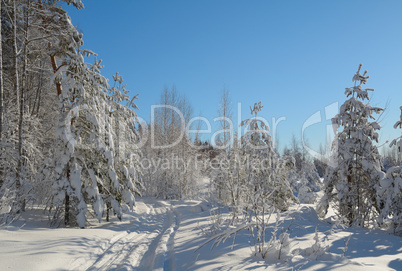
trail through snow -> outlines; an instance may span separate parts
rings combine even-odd
[[[293,256],[283,261],[271,259],[264,260],[259,257],[252,256],[250,245],[250,233],[246,230],[239,232],[234,243],[232,238],[212,250],[210,244],[198,249],[203,243],[211,237],[208,233],[214,218],[211,214],[211,205],[204,201],[164,201],[151,198],[139,198],[134,212],[127,212],[121,222],[114,217],[109,222],[95,223],[86,229],[68,228],[49,228],[47,218],[42,209],[31,210],[17,223],[0,229],[0,270],[139,270],[143,271],[152,270],[293,270],[402,270],[402,238],[382,231],[357,228],[340,228],[319,220],[312,205],[295,206],[284,221],[283,229],[288,229],[292,240]],[[302,250],[312,246],[316,227],[318,227],[320,238],[329,247],[328,251],[317,260],[303,256]],[[346,240],[351,236],[346,253],[342,256]],[[229,212],[224,210],[223,214],[230,216]]]
[[[179,226],[179,221],[177,213],[172,206],[162,201],[148,201],[147,204],[148,209],[145,215],[139,217],[138,223],[132,224],[132,229],[127,230],[125,234],[117,236],[104,251],[87,270],[131,270],[135,269],[142,270],[175,270],[174,236]]]

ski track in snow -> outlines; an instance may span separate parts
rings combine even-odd
[[[174,238],[180,222],[178,213],[172,206],[162,202],[153,202],[147,204],[150,209],[149,213],[140,218],[138,223],[133,226],[132,232],[127,231],[123,234],[120,234],[110,241],[109,245],[90,267],[86,270],[109,270],[113,269],[122,270],[176,270],[175,259]]]
[[[197,270],[201,271],[218,270],[313,270],[357,270],[361,271],[376,270],[402,270],[402,255],[401,238],[380,230],[370,230],[358,228],[343,228],[319,219],[312,204],[293,206],[287,214],[283,214],[284,223],[283,227],[289,229],[293,246],[288,259],[279,262],[276,257],[265,260],[251,255],[250,242],[250,233],[246,230],[238,233],[234,244],[232,239],[227,242],[222,242],[212,250],[210,245],[204,246],[194,253],[195,250],[211,237],[203,234],[203,230],[209,230],[214,218],[211,212],[212,206],[200,201],[163,201],[152,198],[143,198],[138,201],[136,211],[128,213],[124,221],[120,222],[115,218],[110,222],[91,229],[80,230],[74,229],[46,229],[47,218],[43,216],[43,211],[27,213],[23,223],[28,223],[40,213],[44,221],[24,227],[18,224],[0,231],[0,270],[26,270],[28,265],[30,270],[170,270]],[[324,254],[314,259],[304,254],[307,249],[313,246],[316,227],[319,232],[319,244],[330,247]],[[228,219],[230,214],[227,208],[223,213]],[[345,244],[348,248],[344,254]],[[345,240],[350,240],[347,245]]]

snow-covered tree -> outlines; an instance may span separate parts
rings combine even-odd
[[[231,99],[229,91],[225,88],[223,88],[221,94],[217,120],[218,120],[219,131],[216,134],[216,139],[214,143],[218,148],[222,149],[229,150],[234,140],[233,134],[232,115],[232,110]]]
[[[376,131],[381,128],[372,114],[379,113],[384,109],[378,107],[374,107],[364,101],[369,99],[369,91],[374,91],[374,89],[361,87],[366,83],[369,76],[366,76],[367,71],[360,75],[361,64],[352,79],[354,86],[346,89],[345,94],[347,97],[351,96],[340,108],[340,112],[332,120],[333,124],[341,127],[338,132],[334,141],[333,146],[335,155],[338,162],[336,167],[330,168],[325,177],[325,193],[319,205],[319,212],[323,216],[326,212],[330,202],[334,202],[336,210],[340,216],[344,217],[349,225],[353,225],[368,226],[368,222],[376,218],[378,214],[378,209],[376,197],[376,191],[380,181],[383,176],[380,165],[380,156],[377,148],[372,141],[378,142],[378,134]]]
[[[252,206],[258,207],[267,204],[274,206],[280,210],[286,210],[291,202],[296,200],[293,195],[292,191],[284,173],[285,169],[288,165],[288,161],[281,161],[273,148],[273,144],[271,138],[268,125],[262,120],[258,118],[258,113],[262,108],[261,102],[255,104],[251,112],[255,117],[242,121],[241,126],[248,127],[248,129],[242,137],[242,143],[248,164],[247,173],[247,182],[249,186],[250,199],[253,203]],[[262,202],[253,202],[256,201],[262,200]]]
[[[247,170],[247,165],[241,162],[246,158],[243,148],[239,142],[240,138],[239,140],[236,135],[233,141],[233,147],[229,151],[227,155],[227,159],[228,165],[224,169],[226,168],[225,180],[224,185],[224,191],[227,191],[230,200],[228,205],[231,206],[234,213],[234,215],[238,215],[241,211],[247,204],[246,192],[247,188],[246,178]]]
[[[117,74],[114,76],[115,86],[109,90],[111,109],[110,115],[113,114],[115,135],[116,134],[115,140],[116,156],[114,160],[115,168],[121,187],[120,192],[122,200],[132,209],[135,203],[134,198],[135,194],[140,195],[143,189],[143,185],[140,177],[142,174],[140,164],[141,153],[137,146],[139,135],[136,128],[136,124],[139,123],[137,116],[134,110],[139,108],[133,103],[134,99],[137,99],[138,95],[131,98],[128,96],[129,92],[122,83],[123,81],[122,77]],[[127,103],[124,105],[121,103]]]
[[[0,122],[0,220],[9,222],[23,212],[26,204],[46,204],[54,213],[54,221],[63,214],[67,224],[77,223],[84,227],[87,207],[91,205],[98,219],[102,219],[104,205],[111,208],[120,217],[121,205],[125,204],[132,208],[134,201],[134,194],[138,194],[140,189],[139,152],[134,143],[137,139],[135,105],[124,87],[120,76],[115,76],[119,86],[110,88],[106,80],[100,73],[101,63],[91,51],[80,49],[83,44],[82,36],[72,24],[60,1],[43,1],[5,0],[1,3],[1,61]],[[74,5],[77,9],[84,8],[80,0],[64,0],[65,3]],[[93,65],[86,62],[95,59]]]
[[[388,169],[385,178],[381,181],[381,185],[377,192],[378,194],[378,200],[381,211],[381,221],[391,220],[392,226],[395,233],[402,233],[402,166],[395,166]],[[391,142],[390,147],[397,145],[399,149],[399,153],[401,152],[402,142],[402,137],[399,137]],[[395,123],[394,128],[398,128],[402,129],[402,106],[400,106],[401,112],[400,120]]]
[[[320,191],[321,187],[321,180],[315,165],[311,161],[307,161],[302,163],[302,167],[301,172],[302,176],[306,179],[306,184],[312,191],[316,192]]]
[[[166,199],[181,199],[196,196],[200,170],[197,166],[197,158],[198,150],[195,148],[191,138],[186,132],[187,128],[192,129],[191,127],[187,127],[190,121],[192,113],[192,107],[185,97],[179,95],[174,86],[170,91],[166,86],[161,95],[160,104],[153,108],[152,119],[149,130],[148,139],[143,147],[143,151],[147,162],[145,164],[146,167],[144,179],[147,179],[144,183],[148,195]]]
[[[215,160],[219,161],[219,166],[210,171],[211,175],[212,184],[215,192],[214,195],[219,203],[222,204],[231,206],[233,211],[235,209],[236,201],[235,196],[238,192],[234,191],[239,188],[234,186],[239,180],[235,177],[239,174],[238,169],[234,167],[239,163],[236,163],[235,159],[240,157],[238,140],[234,138],[233,133],[231,100],[229,91],[225,88],[223,88],[220,95],[220,101],[218,111],[218,115],[215,119],[218,124],[218,131],[213,134],[212,139],[212,145],[217,149],[219,153]],[[236,141],[237,147],[232,143]]]
[[[84,56],[94,54],[88,50],[80,51],[78,47],[72,47],[72,51],[64,60],[65,66],[60,69],[61,92],[60,97],[61,106],[58,130],[58,148],[54,156],[56,176],[56,181],[53,186],[54,192],[54,203],[58,208],[64,203],[65,222],[69,223],[71,213],[80,227],[84,227],[87,205],[91,203],[99,220],[102,218],[105,203],[108,213],[111,208],[120,219],[122,215],[121,203],[126,203],[132,208],[134,204],[134,194],[139,194],[140,183],[137,150],[130,147],[135,141],[136,136],[134,126],[137,118],[135,112],[121,103],[125,102],[135,107],[124,87],[120,88],[116,87],[109,88],[106,79],[100,75],[100,61],[95,60],[94,64],[90,65],[84,62]],[[122,78],[116,74],[115,82],[122,83]]]
[[[128,96],[128,92],[124,89],[109,88],[107,81],[100,73],[101,63],[91,51],[79,49],[83,45],[82,36],[71,23],[70,19],[64,10],[58,5],[40,3],[41,12],[38,16],[39,29],[55,29],[56,34],[48,38],[46,43],[48,62],[53,75],[44,79],[53,82],[52,88],[54,97],[58,99],[59,106],[51,106],[52,118],[57,119],[54,139],[50,142],[53,149],[46,154],[47,158],[37,177],[52,187],[51,196],[53,200],[52,208],[55,222],[63,213],[65,223],[84,227],[88,205],[91,204],[99,221],[103,214],[105,204],[111,206],[116,214],[121,217],[121,203],[125,201],[131,206],[135,203],[133,196],[138,187],[138,172],[131,165],[137,162],[131,158],[125,157],[116,160],[113,154],[118,154],[115,147],[115,142],[124,139],[131,141],[132,137],[126,137],[126,131],[120,139],[115,137],[120,124],[133,134],[136,115],[134,111],[122,103],[134,105]],[[95,57],[94,64],[89,64],[84,61],[90,57]],[[139,153],[128,149],[121,152],[134,154]]]
[[[254,104],[254,107],[250,107],[251,113],[254,117],[242,121],[241,126],[249,128],[241,138],[247,165],[245,169],[245,174],[247,209],[249,213],[250,221],[253,220],[255,224],[253,232],[255,241],[258,245],[258,253],[264,253],[265,241],[265,232],[267,225],[267,217],[265,217],[267,212],[271,214],[275,212],[274,210],[287,210],[292,201],[297,203],[297,199],[294,196],[286,177],[285,173],[288,165],[287,161],[282,161],[274,150],[271,138],[268,125],[257,116],[263,107],[260,102]]]
[[[56,95],[51,87],[51,65],[49,55],[59,43],[65,33],[64,25],[59,23],[59,19],[66,16],[65,11],[60,8],[60,1],[29,1],[7,0],[2,2],[2,43],[3,63],[5,67],[3,75],[4,91],[3,116],[4,114],[0,161],[0,178],[3,183],[2,188],[13,192],[7,194],[12,197],[7,199],[12,203],[12,209],[8,217],[12,217],[24,210],[26,203],[36,201],[37,203],[42,201],[36,196],[47,194],[41,188],[50,187],[36,178],[38,172],[46,156],[52,149],[54,137],[54,118],[57,114],[56,103]],[[74,1],[76,5],[80,1]]]
[[[315,203],[317,195],[316,193],[321,190],[321,181],[314,164],[310,161],[306,161],[302,163],[302,167],[300,171],[297,175],[298,180],[297,191],[297,197],[301,203],[311,204]]]

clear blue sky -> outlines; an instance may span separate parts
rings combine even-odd
[[[352,85],[352,77],[360,62],[371,77],[366,85],[376,89],[370,102],[374,105],[383,107],[389,102],[387,110],[382,117],[381,141],[392,139],[402,134],[391,127],[399,118],[402,99],[402,1],[357,1],[313,1],[307,0],[283,1],[191,0],[142,0],[109,1],[99,0],[85,0],[85,10],[76,11],[71,7],[67,8],[73,22],[84,34],[85,47],[98,53],[105,66],[102,74],[109,78],[117,71],[123,75],[128,88],[134,94],[139,93],[139,115],[148,121],[150,117],[150,106],[158,102],[160,93],[165,85],[175,85],[179,93],[185,94],[192,105],[196,115],[200,113],[212,121],[217,115],[220,92],[224,85],[231,93],[235,116],[238,101],[242,103],[242,119],[249,116],[249,105],[261,100],[264,107],[261,115],[270,121],[272,117],[287,117],[277,126],[280,148],[289,143],[293,133],[300,138],[303,124],[314,112],[321,111],[325,120],[324,108],[333,103],[341,104],[345,101],[344,88]],[[320,142],[324,142],[326,137],[326,127],[331,121],[325,121],[305,129],[310,143],[316,150]]]

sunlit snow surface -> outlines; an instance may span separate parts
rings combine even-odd
[[[137,205],[134,213],[126,213],[121,222],[114,218],[109,223],[105,222],[99,224],[94,221],[92,226],[85,229],[60,228],[54,229],[47,227],[47,217],[38,209],[28,211],[21,220],[0,230],[0,270],[214,270],[293,270],[357,270],[402,270],[402,238],[377,230],[371,231],[359,228],[351,228],[343,229],[318,220],[312,205],[294,206],[282,227],[288,231],[292,240],[291,256],[281,260],[271,258],[266,260],[253,256],[249,244],[251,240],[249,232],[245,230],[239,233],[233,246],[233,239],[229,239],[212,250],[210,243],[195,252],[194,251],[210,237],[202,234],[210,222],[210,205],[202,201],[164,201],[147,198],[137,199]],[[316,260],[303,255],[303,249],[312,246],[316,226],[318,229],[319,237],[330,249]],[[351,234],[350,242],[344,257],[342,256],[346,241]]]

